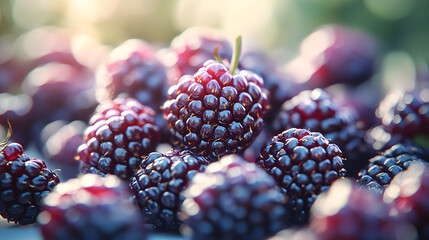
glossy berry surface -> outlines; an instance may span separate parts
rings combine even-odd
[[[429,195],[429,169],[427,165],[423,166],[422,165],[413,163],[407,170],[400,173],[394,178],[389,186],[384,193],[383,200],[387,203],[392,205],[392,212],[399,214],[399,216],[407,220],[414,225],[417,230],[419,239],[429,239],[429,208],[427,202]]]
[[[408,224],[407,224],[396,216],[389,215],[389,206],[383,202],[381,198],[373,192],[362,189],[354,182],[343,180],[335,181],[328,191],[321,194],[315,202],[311,210],[310,228],[315,232],[317,239],[324,240],[344,239],[353,240],[375,239],[386,240],[413,239],[413,229],[410,229]]]
[[[85,141],[78,149],[78,158],[80,162],[80,171],[83,173],[114,174],[123,179],[129,180],[132,175],[133,171],[138,169],[142,156],[152,152],[155,148],[159,139],[159,129],[155,123],[154,116],[155,112],[150,108],[141,104],[137,100],[130,98],[117,98],[112,101],[106,102],[98,106],[95,113],[89,122],[89,126],[84,133]]]
[[[328,140],[322,134],[302,129],[291,128],[274,137],[261,148],[260,156],[256,161],[257,165],[264,169],[268,174],[272,176],[280,187],[283,194],[289,198],[287,205],[290,215],[291,224],[301,224],[307,221],[310,208],[320,193],[327,190],[334,181],[345,176],[346,171],[343,167],[342,153],[339,147]]]
[[[381,154],[370,159],[368,167],[360,172],[358,176],[359,178],[358,182],[364,187],[381,193],[384,192],[385,188],[388,187],[394,177],[401,172],[405,170],[413,163],[418,163],[422,165],[427,162],[423,159],[423,154],[422,150],[414,147],[408,147],[401,144],[397,144],[387,150]]]
[[[110,54],[107,62],[99,67],[97,75],[97,85],[99,86],[97,96],[100,100],[109,99],[113,99],[119,95],[131,97],[137,99],[139,102],[152,108],[156,111],[160,111],[160,107],[166,99],[167,91],[167,71],[165,66],[157,59],[155,49],[143,40],[135,39],[131,39],[124,42],[113,50]]]
[[[246,162],[237,155],[224,156],[220,161],[209,164],[205,172],[196,175],[188,188],[184,193],[186,198],[182,206],[184,213],[181,217],[186,225],[190,227],[193,233],[192,239],[262,239],[278,231],[283,227],[285,210],[283,207],[285,200],[273,179],[261,169],[254,164]]]
[[[263,80],[257,75],[248,71],[241,71],[235,75],[231,75],[223,64],[210,59],[193,77],[186,75],[182,77],[177,85],[172,86],[169,90],[169,99],[164,105],[164,116],[167,121],[174,146],[184,149],[188,149],[198,154],[205,155],[212,160],[217,160],[224,155],[241,152],[250,145],[263,128],[264,118],[268,105],[268,99],[263,86]]]
[[[0,215],[8,221],[23,225],[35,223],[37,215],[41,212],[41,199],[47,195],[59,182],[57,175],[47,168],[44,161],[39,159],[31,159],[25,155],[23,147],[17,143],[10,143],[0,151]]]
[[[148,233],[142,217],[138,212],[136,207],[131,199],[131,195],[127,186],[118,178],[112,175],[104,177],[94,174],[87,174],[60,184],[43,200],[43,212],[39,215],[38,220],[43,239],[47,240],[68,239],[84,240],[103,239],[120,239],[141,240],[146,239]]]
[[[180,152],[175,150],[171,150],[164,154],[157,152],[151,153],[144,158],[141,163],[141,169],[137,171],[132,179],[130,186],[147,222],[153,224],[157,230],[178,230],[181,222],[178,218],[179,211],[184,198],[181,192],[187,188],[189,183],[196,174],[204,171],[209,162],[205,157],[195,155],[191,152],[186,150]]]

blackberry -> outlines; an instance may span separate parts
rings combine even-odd
[[[41,199],[45,197],[59,182],[57,175],[46,167],[45,162],[39,159],[31,159],[25,155],[23,147],[17,143],[8,143],[0,152],[0,215],[7,220],[23,225],[35,223],[37,215],[41,212]]]
[[[306,222],[308,218],[308,212],[313,203],[320,193],[328,189],[334,180],[345,177],[346,171],[343,167],[342,153],[339,147],[332,143],[321,134],[317,132],[312,132],[302,129],[291,128],[275,136],[261,148],[260,155],[255,163],[262,168],[274,178],[277,183],[281,188],[283,194],[289,198],[287,205],[291,223],[299,225]]]
[[[381,193],[384,192],[385,188],[388,187],[394,177],[399,173],[407,169],[413,162],[417,162],[423,164],[425,162],[422,157],[423,151],[415,147],[411,147],[400,144],[397,144],[392,147],[381,154],[370,159],[367,169],[363,169],[358,175],[359,179],[358,182],[364,187]]]
[[[139,103],[138,101],[132,98],[117,98],[111,101],[105,102],[99,105],[89,122],[89,126],[84,133],[85,143],[79,146],[77,159],[80,161],[80,171],[83,173],[114,174],[125,180],[129,180],[132,175],[133,171],[137,170],[142,156],[154,151],[159,139],[159,129],[155,123],[154,117],[155,113],[152,109]]]
[[[357,85],[367,81],[375,73],[376,53],[376,45],[374,40],[370,35],[358,30],[339,25],[325,25],[320,27],[313,32],[302,41],[300,51],[300,55],[287,65],[287,70],[293,77],[297,81],[305,84],[312,88],[321,87],[325,87],[339,83],[344,83],[350,85]]]
[[[418,138],[421,136],[425,136],[427,142],[429,131],[427,127],[429,123],[429,99],[427,96],[428,89],[423,89],[421,90],[415,90],[415,92],[409,92],[401,91],[393,92],[385,96],[385,97],[380,103],[377,109],[376,114],[381,121],[385,131],[393,135],[399,135],[406,139],[413,139],[417,143],[419,143]],[[424,147],[427,147],[428,144],[426,143]]]
[[[408,169],[398,174],[384,192],[383,201],[392,205],[391,211],[397,214],[401,217],[407,220],[414,225],[418,233],[418,239],[429,239],[429,209],[428,205],[429,191],[429,169],[427,165],[421,166],[420,164],[412,163]]]
[[[189,183],[196,173],[203,172],[208,164],[208,160],[204,157],[195,155],[189,151],[181,151],[171,150],[165,154],[157,152],[151,153],[144,158],[141,163],[141,169],[137,171],[132,179],[130,186],[147,222],[153,224],[157,230],[170,230],[177,231],[181,223],[177,216],[184,198],[181,192],[186,189]]]
[[[42,235],[45,240],[68,239],[90,240],[95,239],[122,239],[137,240],[146,239],[148,232],[144,224],[142,216],[138,213],[137,208],[131,198],[128,186],[115,176],[112,175],[104,177],[93,174],[87,174],[58,185],[44,200],[43,210],[37,219],[39,224]]]
[[[186,198],[182,205],[183,213],[181,217],[185,225],[191,228],[193,233],[192,239],[263,239],[283,228],[285,211],[283,204],[286,200],[281,193],[272,177],[267,174],[261,169],[254,164],[246,162],[237,155],[224,156],[220,161],[210,164],[204,173],[197,174],[193,179],[187,190],[183,191]]]
[[[234,76],[235,69],[238,63],[238,54],[236,54],[229,72],[227,67],[221,63],[213,60],[207,61],[193,77],[188,75],[183,76],[177,85],[172,86],[169,90],[169,99],[164,105],[164,113],[172,138],[173,145],[179,148],[188,149],[198,154],[207,156],[213,161],[227,154],[243,152],[246,147],[250,145],[262,129],[264,123],[263,119],[268,108],[268,99],[263,84],[262,78],[252,72],[243,70]]]
[[[215,48],[219,47],[219,55],[221,59],[231,59],[232,55],[232,47],[227,40],[226,36],[221,32],[214,29],[202,27],[192,27],[187,29],[179,35],[174,38],[170,44],[171,54],[173,57],[168,58],[169,60],[168,65],[173,69],[172,78],[177,78],[184,75],[196,73],[203,65],[208,60],[213,59],[213,52]],[[174,58],[174,62],[170,60]]]
[[[352,109],[338,105],[328,92],[319,88],[312,90],[306,90],[291,99],[283,104],[282,109],[274,121],[273,126],[276,133],[279,133],[290,128],[297,128],[308,129],[314,132],[319,132],[333,143],[339,146],[348,161],[345,161],[346,167],[350,175],[356,174],[360,169],[364,167],[365,162],[359,157],[355,157],[355,155],[369,152],[371,149],[364,142],[365,131],[358,126],[353,113]]]
[[[167,97],[167,71],[165,66],[157,59],[155,49],[150,45],[142,40],[136,39],[129,39],[117,47],[111,52],[107,61],[99,67],[96,78],[99,91],[97,91],[97,98],[101,101],[108,99],[113,99],[118,96],[125,96],[134,98],[157,111],[160,111],[160,107],[165,101]]]
[[[414,239],[412,228],[403,220],[389,214],[389,206],[383,203],[382,199],[372,192],[361,188],[354,182],[345,180],[340,180],[333,183],[331,187],[328,191],[321,194],[315,202],[311,210],[310,227],[316,235],[317,239],[324,240],[344,239],[357,240],[375,239],[384,240]]]

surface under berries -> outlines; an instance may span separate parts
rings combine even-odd
[[[383,193],[386,187],[388,187],[394,177],[399,173],[405,170],[413,163],[426,164],[426,162],[422,157],[423,151],[419,148],[407,146],[400,144],[398,144],[393,146],[381,154],[370,159],[368,167],[360,172],[358,176],[359,178],[358,182],[364,187],[375,191],[381,193]]]
[[[223,64],[210,59],[193,77],[186,75],[182,77],[177,85],[172,86],[169,90],[169,99],[164,105],[164,116],[167,120],[173,143],[176,147],[190,150],[198,154],[207,156],[212,160],[217,160],[223,155],[242,152],[245,148],[249,146],[262,129],[264,122],[263,118],[267,110],[268,102],[266,93],[263,87],[263,81],[259,76],[248,71],[241,71],[235,75],[231,75]]]
[[[45,240],[72,239],[80,240],[109,239],[117,239],[140,240],[146,239],[148,232],[142,217],[138,212],[137,208],[131,198],[131,194],[127,185],[117,177],[112,175],[104,177],[94,174],[86,174],[76,178],[72,179],[58,185],[43,201],[43,212],[38,216],[38,221],[42,235]]]
[[[0,215],[8,221],[23,225],[31,224],[36,222],[36,218],[41,210],[41,199],[47,195],[59,182],[57,175],[46,167],[45,162],[39,159],[31,159],[25,155],[23,147],[17,143],[10,143],[0,151]]]
[[[220,161],[209,164],[205,172],[196,175],[192,181],[189,187],[184,193],[186,198],[182,206],[184,212],[181,216],[185,224],[191,228],[193,233],[192,239],[262,239],[276,232],[284,227],[285,219],[285,213],[284,204],[286,200],[281,193],[272,177],[267,174],[253,163],[249,163],[237,155],[230,155],[222,158]]]
[[[130,186],[141,210],[147,222],[153,224],[157,230],[168,230],[177,231],[181,223],[177,216],[184,198],[181,192],[187,188],[189,183],[196,174],[204,171],[209,162],[205,157],[195,155],[191,152],[187,150],[181,151],[171,150],[164,154],[157,152],[151,153],[144,158],[141,163],[141,169],[137,171],[132,179]]]
[[[106,102],[98,106],[96,112],[89,122],[90,126],[85,130],[85,143],[78,147],[78,158],[80,162],[80,171],[84,173],[113,174],[125,180],[129,180],[132,175],[133,171],[138,169],[142,156],[154,151],[159,139],[159,129],[155,123],[154,117],[155,113],[152,109],[139,103],[137,100],[130,98],[117,98],[112,101]]]
[[[342,153],[339,147],[332,143],[321,134],[317,132],[313,132],[303,129],[291,128],[275,136],[261,148],[260,155],[256,162],[261,167],[274,178],[284,194],[289,198],[287,205],[290,215],[291,224],[295,224],[299,225],[307,221],[310,208],[320,193],[328,189],[334,181],[345,176],[346,171],[343,167]]]

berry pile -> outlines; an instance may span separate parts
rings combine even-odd
[[[428,196],[429,116],[429,90],[425,84],[415,84],[415,89],[389,94],[381,90],[375,62],[377,55],[374,38],[364,33],[344,26],[328,25],[320,28],[304,39],[298,56],[285,64],[265,52],[247,48],[241,56],[241,37],[237,37],[234,49],[225,33],[212,29],[193,27],[176,36],[170,43],[162,46],[140,39],[128,39],[96,59],[84,59],[81,54],[95,56],[100,46],[80,46],[89,53],[79,53],[73,44],[73,35],[64,29],[44,27],[26,33],[22,38],[25,43],[30,37],[40,48],[32,50],[24,47],[24,42],[17,41],[17,48],[22,47],[21,57],[12,52],[0,62],[0,136],[7,136],[0,144],[0,214],[6,221],[22,225],[37,224],[43,239],[146,239],[151,234],[165,233],[199,239],[429,239]],[[26,155],[29,150],[41,159],[31,159]]]

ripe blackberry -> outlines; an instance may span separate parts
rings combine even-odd
[[[153,224],[157,230],[170,230],[177,231],[181,223],[177,216],[184,198],[181,192],[187,188],[189,183],[196,173],[204,171],[209,162],[205,157],[195,155],[191,152],[186,150],[180,152],[175,150],[171,150],[165,154],[157,152],[151,153],[144,158],[141,163],[141,169],[137,171],[132,179],[130,186],[147,222]]]
[[[23,225],[31,224],[35,222],[37,216],[41,210],[41,199],[45,197],[59,182],[57,175],[47,168],[43,160],[37,159],[31,159],[25,155],[23,147],[17,143],[10,143],[0,151],[0,215],[7,220]]]
[[[80,160],[80,171],[83,173],[114,174],[125,180],[129,180],[132,175],[133,171],[137,170],[142,156],[154,151],[159,139],[159,129],[155,123],[154,117],[155,113],[152,109],[139,103],[138,101],[132,98],[116,98],[114,100],[100,104],[97,108],[95,113],[89,121],[89,126],[85,132],[85,143],[79,146],[77,159]]]
[[[279,133],[290,128],[297,128],[308,129],[314,132],[319,132],[333,143],[339,146],[342,151],[344,156],[349,160],[344,162],[350,175],[356,174],[366,163],[359,157],[354,157],[358,154],[369,152],[369,148],[364,141],[365,131],[358,127],[357,123],[354,117],[353,110],[346,107],[339,106],[329,94],[320,88],[312,90],[306,90],[283,104],[282,109],[274,121],[273,126],[276,133]]]
[[[289,198],[287,206],[292,224],[301,224],[306,222],[308,218],[308,212],[313,203],[320,193],[328,189],[334,180],[345,177],[346,171],[343,167],[342,154],[340,148],[336,145],[332,143],[321,134],[317,132],[313,132],[303,129],[291,128],[275,136],[261,148],[260,155],[255,163],[261,167],[272,176],[281,188],[283,194]]]
[[[287,65],[287,72],[291,74],[296,81],[307,84],[310,88],[325,87],[338,83],[344,83],[350,85],[358,85],[368,80],[375,73],[376,51],[376,47],[374,39],[369,35],[361,31],[343,26],[339,25],[324,25],[317,29],[302,41],[299,56]]]
[[[344,180],[340,180],[333,183],[330,189],[319,196],[311,209],[310,220],[310,227],[316,235],[317,239],[324,240],[344,239],[355,240],[364,240],[368,239],[387,240],[414,239],[413,232],[409,225],[400,219],[389,215],[389,206],[382,201],[377,195],[364,189],[360,189],[358,185],[353,182]]]
[[[172,86],[169,90],[169,99],[164,105],[164,113],[172,138],[172,143],[177,147],[190,150],[198,154],[207,156],[212,160],[217,160],[224,155],[243,152],[246,147],[250,145],[262,129],[264,123],[263,119],[268,108],[268,99],[263,84],[263,80],[257,75],[249,71],[242,71],[234,75],[235,69],[238,63],[238,51],[233,61],[229,73],[227,67],[221,63],[213,60],[207,61],[193,77],[188,75],[183,76],[177,85]],[[236,39],[239,46],[240,39]]]
[[[392,147],[381,154],[370,159],[368,167],[360,172],[358,175],[359,179],[358,182],[364,187],[381,193],[384,192],[385,188],[388,187],[394,177],[399,173],[407,169],[413,162],[417,162],[423,164],[425,162],[422,157],[423,152],[419,149],[414,147],[408,147],[401,144],[397,144]]]
[[[224,156],[220,161],[210,164],[204,173],[197,174],[193,179],[187,190],[183,191],[186,198],[182,205],[183,213],[180,217],[186,225],[192,229],[193,235],[191,239],[261,239],[275,233],[283,227],[285,214],[284,204],[286,200],[277,187],[275,181],[261,169],[254,164],[246,162],[237,155]]]
[[[98,87],[97,96],[100,102],[107,99],[113,99],[118,96],[125,96],[134,98],[157,111],[160,111],[160,106],[164,103],[167,98],[167,71],[165,66],[157,59],[155,49],[150,45],[142,40],[136,39],[131,39],[124,42],[113,50],[110,54],[106,63],[102,64],[98,70],[96,79]]]
[[[39,224],[42,235],[45,240],[70,239],[82,240],[103,239],[120,239],[137,240],[146,239],[147,233],[142,216],[138,213],[137,208],[131,198],[128,186],[115,176],[112,175],[104,177],[93,174],[87,174],[58,185],[44,200],[43,210],[37,219]]]
[[[215,48],[219,47],[219,55],[221,59],[231,59],[232,55],[232,47],[227,40],[226,36],[221,32],[214,29],[201,27],[192,27],[187,29],[173,39],[170,45],[171,53],[172,57],[168,57],[167,65],[173,69],[172,78],[178,78],[184,75],[190,74],[192,75],[200,69],[207,60],[213,59],[213,52]]]
[[[418,232],[418,239],[429,239],[429,208],[428,204],[429,192],[429,169],[427,165],[422,166],[413,162],[407,170],[400,173],[393,179],[389,187],[385,190],[383,198],[384,202],[392,205],[392,211],[408,221],[415,226]]]
[[[384,128],[387,132],[393,135],[400,134],[403,138],[417,140],[414,142],[419,143],[417,139],[421,136],[425,136],[427,141],[429,130],[427,127],[429,123],[429,98],[427,97],[429,89],[421,89],[423,90],[412,92],[407,92],[403,91],[393,92],[387,95],[380,103],[377,109],[376,114],[381,121]],[[429,145],[426,142],[425,148]]]

